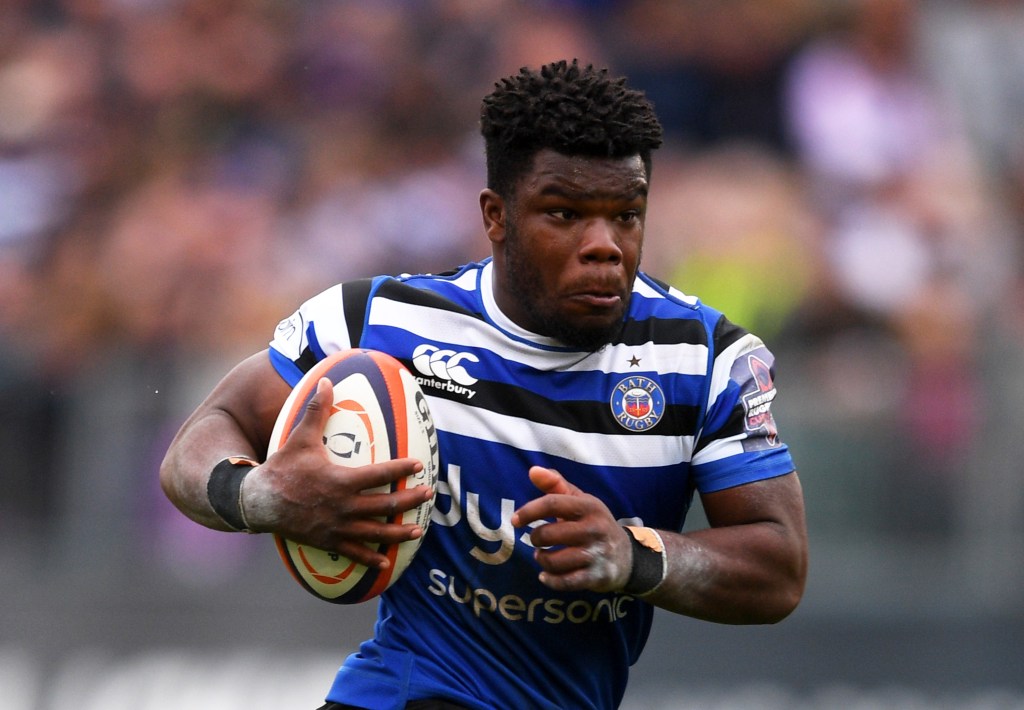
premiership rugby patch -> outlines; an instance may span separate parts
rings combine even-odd
[[[744,427],[747,435],[759,437],[767,447],[774,447],[778,445],[777,427],[771,411],[771,405],[777,394],[771,371],[771,363],[756,354],[749,354],[746,359],[746,369],[742,385],[741,400],[744,412]],[[745,442],[745,448],[762,448],[755,444]]]
[[[610,401],[611,410],[617,422],[629,431],[642,432],[653,428],[661,419],[665,411],[665,395],[659,384],[648,377],[636,375],[626,377],[619,381],[613,391]]]

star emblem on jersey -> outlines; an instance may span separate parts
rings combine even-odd
[[[664,415],[666,403],[664,393],[659,384],[650,378],[642,376],[628,376],[619,381],[614,388],[610,401],[611,410],[617,422],[627,430],[637,432],[647,431],[655,426]]]
[[[639,358],[634,355],[628,360],[630,367],[638,367],[640,362],[640,358]]]

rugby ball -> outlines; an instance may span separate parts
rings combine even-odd
[[[398,360],[382,352],[363,349],[348,349],[330,355],[313,366],[292,390],[277,418],[268,449],[268,457],[283,445],[301,420],[321,378],[328,377],[334,385],[333,409],[323,432],[323,442],[332,461],[340,465],[354,467],[405,457],[418,458],[424,465],[419,473],[387,486],[369,489],[365,493],[390,492],[427,484],[435,492],[440,463],[437,434],[424,396],[413,376]],[[398,580],[415,556],[424,536],[395,545],[380,544],[370,545],[389,558],[390,566],[383,570],[367,568],[335,553],[312,547],[275,535],[278,552],[294,578],[308,591],[322,600],[340,604],[356,604],[376,597]],[[434,502],[433,496],[418,507],[388,518],[388,522],[420,525],[426,534]]]

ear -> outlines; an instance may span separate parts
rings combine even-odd
[[[479,198],[483,222],[488,239],[494,244],[502,243],[505,237],[506,221],[506,207],[503,199],[494,191],[488,188],[482,191]]]

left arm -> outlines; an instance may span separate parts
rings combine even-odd
[[[789,615],[802,597],[807,573],[807,540],[802,492],[797,473],[747,484],[701,496],[710,528],[686,533],[659,530],[667,555],[667,573],[663,582],[643,600],[667,610],[710,621],[739,624],[774,623]],[[544,494],[521,507],[513,517],[513,525],[522,526],[537,520],[552,519],[556,521],[534,528],[531,537],[541,569],[540,581],[556,590],[621,591],[629,578],[634,554],[628,535],[601,500],[578,489],[553,470],[534,466],[529,477]]]

